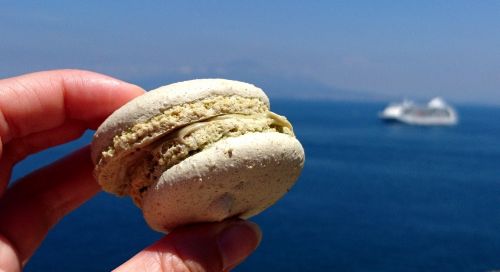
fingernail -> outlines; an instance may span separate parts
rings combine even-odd
[[[262,235],[259,227],[254,223],[246,221],[235,221],[222,230],[218,237],[218,245],[223,257],[223,264],[224,270],[234,267],[247,257],[253,250],[255,250],[261,241]]]

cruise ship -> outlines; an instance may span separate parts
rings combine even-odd
[[[450,106],[440,97],[436,97],[431,100],[425,105],[418,105],[410,101],[406,100],[401,103],[391,104],[385,108],[382,112],[379,113],[379,117],[383,120],[389,122],[399,122],[412,125],[454,125],[458,123],[458,116],[455,110]]]

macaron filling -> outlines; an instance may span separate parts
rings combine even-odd
[[[109,157],[122,150],[127,150],[143,141],[157,136],[181,125],[185,125],[204,118],[225,114],[233,113],[250,114],[266,112],[268,108],[264,101],[257,98],[250,98],[233,95],[231,96],[214,96],[190,103],[175,106],[165,110],[151,119],[147,122],[137,124],[123,131],[118,135],[113,138],[113,143],[106,151],[102,152],[102,157]]]
[[[188,157],[197,153],[217,142],[225,138],[241,136],[248,133],[269,132],[276,132],[283,133],[294,136],[291,124],[283,117],[268,111],[269,112],[248,115],[242,114],[223,114],[190,124],[175,130],[170,133],[149,146],[147,153],[141,163],[133,167],[130,186],[128,193],[137,205],[141,206],[141,202],[143,195],[159,178],[167,169],[177,164]]]
[[[159,111],[159,114],[155,116],[148,121],[136,124],[129,128],[124,130],[115,136],[110,146],[102,152],[98,160],[95,173],[101,185],[104,190],[119,195],[124,195],[129,194],[130,188],[130,178],[129,176],[131,165],[134,161],[148,153],[147,147],[156,141],[175,130],[184,126],[217,116],[236,113],[245,115],[262,114],[268,112],[268,106],[267,102],[255,97],[245,97],[237,95],[224,96],[220,95],[215,95],[191,102],[178,105]]]

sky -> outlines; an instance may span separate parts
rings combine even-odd
[[[273,80],[311,82],[310,86],[327,86],[334,90],[343,90],[385,97],[427,99],[439,95],[456,102],[493,104],[500,105],[500,1],[315,1],[93,1],[8,1],[0,0],[0,78],[47,69],[70,68],[86,69],[104,73],[145,86],[167,83],[170,79],[208,77],[248,78],[244,75]],[[309,90],[292,89],[286,96],[304,96]]]

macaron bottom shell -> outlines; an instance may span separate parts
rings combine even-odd
[[[150,187],[144,195],[142,202],[142,209],[146,222],[154,229],[161,232],[167,232],[175,227],[192,223],[221,221],[227,218],[234,217],[247,218],[259,213],[273,204],[289,191],[300,174],[304,161],[304,152],[302,146],[293,136],[276,132],[247,133],[241,136],[223,139],[206,149],[189,157],[178,164],[166,170],[155,185]]]
[[[231,114],[218,116],[194,123],[177,130],[165,138],[161,139],[144,150],[145,154],[142,159],[136,159],[137,165],[129,171],[130,183],[129,194],[137,205],[141,208],[142,202],[143,194],[151,185],[155,183],[165,170],[169,168],[190,156],[225,138],[232,137],[237,137],[247,133],[258,132],[274,131],[288,134],[293,136],[291,125],[287,127],[278,126],[276,119],[270,118],[266,114],[250,115]],[[283,118],[277,115],[277,118]]]

